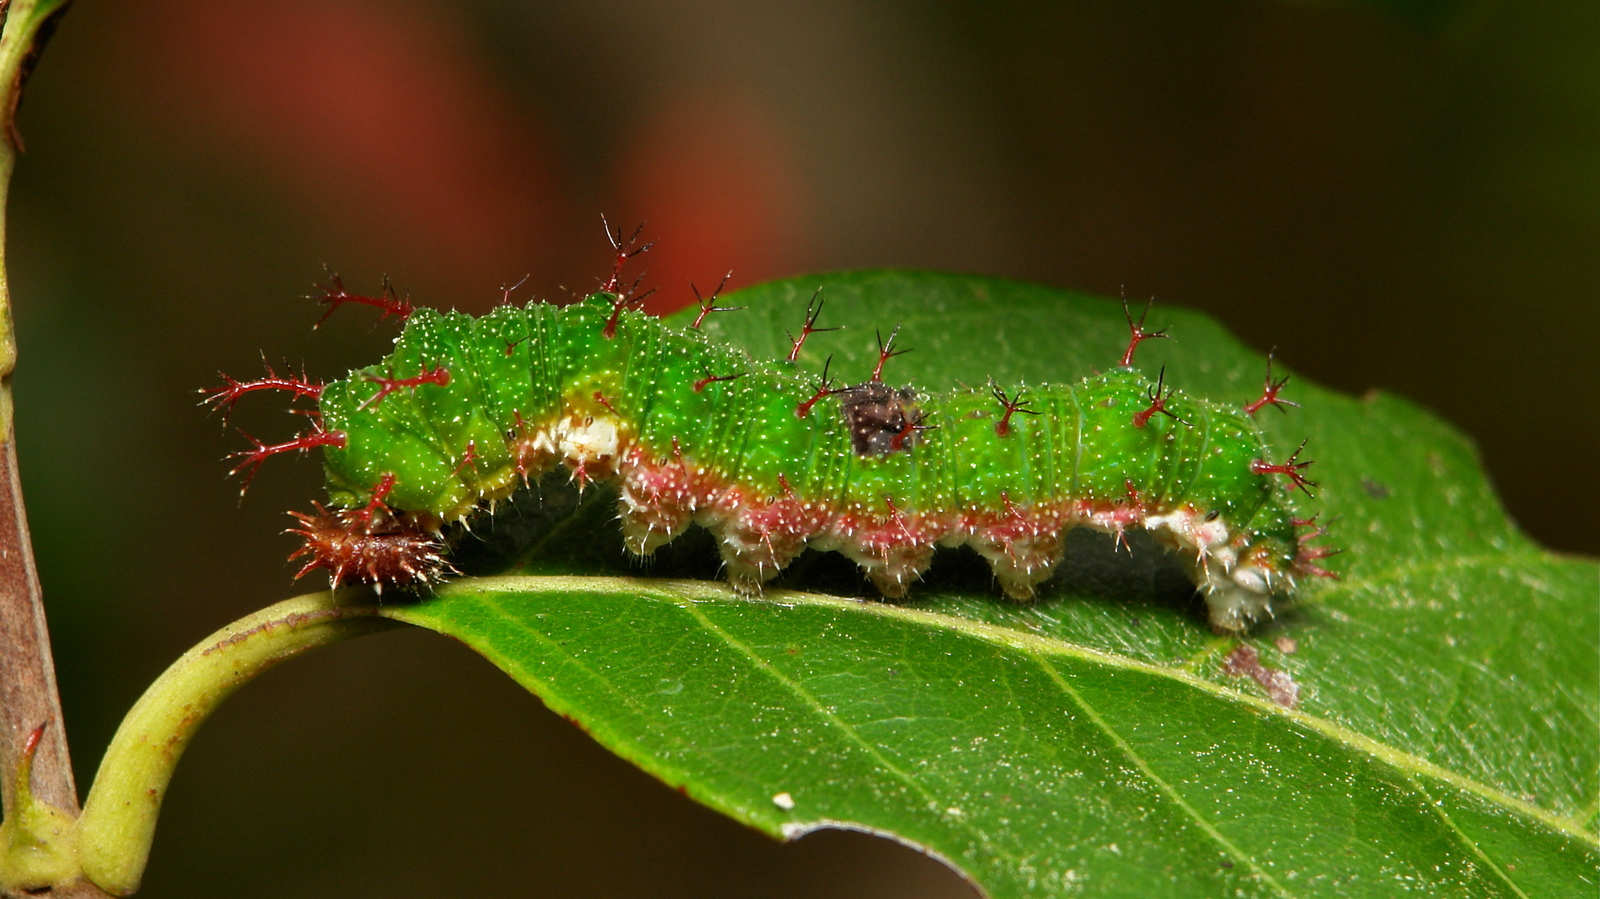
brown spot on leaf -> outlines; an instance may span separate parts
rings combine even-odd
[[[1260,663],[1258,651],[1252,645],[1242,644],[1236,648],[1224,659],[1222,667],[1224,673],[1233,677],[1249,676],[1264,688],[1275,703],[1287,708],[1294,708],[1297,703],[1299,686],[1287,672],[1265,666]]]

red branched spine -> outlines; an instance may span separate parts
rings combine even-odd
[[[1267,366],[1262,397],[1244,406],[1246,414],[1253,416],[1264,407],[1271,405],[1277,408],[1282,412],[1286,412],[1285,406],[1293,406],[1298,408],[1299,404],[1291,401],[1281,399],[1278,394],[1288,382],[1291,376],[1286,375],[1275,383],[1272,377],[1272,367],[1273,353],[1269,352],[1267,359]]]
[[[359,406],[359,410],[365,410],[380,403],[392,393],[403,388],[413,388],[427,384],[431,384],[443,387],[450,383],[450,373],[445,367],[439,366],[432,369],[426,369],[418,375],[407,378],[386,378],[369,375],[365,379],[381,386],[379,391]]]
[[[1146,409],[1134,414],[1132,420],[1135,428],[1142,428],[1146,427],[1151,417],[1158,413],[1166,415],[1181,423],[1190,424],[1166,407],[1171,397],[1171,389],[1164,388],[1164,365],[1159,373],[1157,385],[1147,389],[1147,394],[1150,404]]]
[[[1122,300],[1124,312],[1130,331],[1130,341],[1119,363],[1124,367],[1131,366],[1134,354],[1139,344],[1148,339],[1168,338],[1167,328],[1156,331],[1145,331],[1144,326],[1147,315],[1153,303],[1153,299],[1147,303],[1137,323],[1133,320],[1125,296]]]
[[[1281,474],[1289,478],[1295,487],[1299,488],[1308,496],[1312,496],[1310,488],[1319,486],[1316,482],[1310,481],[1301,474],[1302,470],[1311,465],[1312,461],[1298,462],[1297,458],[1306,445],[1304,440],[1283,464],[1270,464],[1260,458],[1251,462],[1251,472],[1258,475]]]
[[[302,451],[323,446],[332,446],[343,449],[346,445],[346,436],[343,432],[315,430],[279,444],[267,445],[241,429],[241,433],[255,445],[253,449],[230,454],[228,458],[243,458],[240,463],[230,471],[230,475],[236,475],[248,468],[249,472],[245,477],[240,492],[243,496],[263,462],[273,455],[294,451]]]
[[[213,392],[203,391],[207,393],[202,402],[224,411],[224,421],[230,417],[235,405],[246,393],[262,390],[275,390],[288,392],[297,397],[305,397],[315,400],[320,398],[324,384],[309,381],[303,371],[299,377],[278,376],[270,364],[264,363],[267,377],[253,381],[241,382],[222,372],[218,372],[224,383],[224,387]]]
[[[828,372],[831,365],[831,353],[825,362],[819,385],[812,397],[798,404],[796,410],[796,417],[800,419],[808,418],[814,405],[824,398],[836,392],[832,387],[833,379],[829,377]]]
[[[1329,570],[1317,563],[1321,560],[1343,552],[1342,548],[1319,546],[1309,546],[1310,542],[1327,535],[1327,528],[1316,523],[1316,515],[1309,519],[1292,519],[1293,526],[1308,528],[1308,533],[1300,538],[1294,562],[1295,571],[1303,575],[1339,579],[1338,574]]]
[[[396,484],[396,475],[391,472],[384,474],[377,485],[372,488],[367,505],[350,513],[370,526],[375,514],[380,511],[388,512],[388,507],[385,501],[392,492]]]
[[[613,294],[614,298],[612,311],[602,331],[602,335],[605,339],[610,340],[615,338],[623,311],[637,310],[642,307],[644,300],[653,290],[643,295],[636,297],[626,294]]]
[[[642,278],[642,273],[627,290],[622,288],[620,279],[622,271],[628,260],[650,250],[654,243],[638,245],[637,240],[643,228],[642,222],[629,237],[624,238],[620,229],[613,230],[603,215],[602,221],[615,255],[613,269],[610,275],[602,284],[599,292],[613,296],[613,308],[610,316],[601,334],[607,340],[614,339],[623,311],[640,309],[645,300],[654,290],[636,296],[635,292]]]
[[[920,430],[913,420],[908,419],[901,427],[901,428],[890,440],[890,449],[897,452],[903,449],[906,443],[906,440]]]
[[[840,330],[842,326],[823,328],[814,327],[822,309],[824,301],[821,294],[821,288],[817,288],[808,304],[806,318],[799,339],[795,338],[792,333],[788,334],[792,344],[792,348],[787,357],[787,361],[791,363],[796,362],[804,342],[813,333],[834,331]]]
[[[610,224],[602,214],[602,222],[615,255],[613,269],[609,277],[601,285],[598,292],[616,295],[631,295],[632,289],[625,291],[620,288],[621,273],[627,262],[632,258],[647,252],[653,247],[653,242],[640,245],[636,242],[644,226],[642,222],[632,234],[625,239],[620,228],[613,229]]]
[[[900,329],[898,324],[892,331],[887,341],[882,338],[881,332],[876,333],[879,349],[879,358],[869,381],[881,383],[882,370],[889,359],[911,351],[909,349],[901,350],[894,350],[893,345]]]
[[[460,461],[452,473],[457,476],[465,469],[470,468],[475,475],[480,474],[477,465],[478,455],[476,441],[469,439]]]
[[[703,392],[706,387],[715,382],[730,381],[743,377],[745,373],[733,374],[735,375],[717,376],[708,374],[704,377],[693,384],[693,390],[697,393]]]
[[[730,269],[724,276],[718,286],[709,297],[702,297],[696,286],[691,282],[691,289],[694,293],[699,304],[699,311],[690,329],[698,329],[711,312],[726,312],[737,311],[746,307],[719,307],[714,304],[733,273]]]
[[[1001,405],[1004,411],[1002,418],[995,426],[995,433],[1002,438],[1009,436],[1012,431],[1011,420],[1014,413],[1020,413],[1030,415],[1038,415],[1042,413],[1025,408],[1031,402],[1025,399],[1020,389],[1015,399],[1010,398],[992,379],[989,384],[993,396]]]
[[[513,292],[523,286],[531,277],[531,273],[523,276],[520,280],[513,284],[507,285],[503,283],[500,288],[502,295],[502,303],[509,305],[511,302],[511,296]]]
[[[504,345],[504,354],[506,358],[512,358],[516,349],[521,343],[529,339],[532,335],[528,334],[514,341],[507,341],[502,338]]]
[[[890,449],[897,452],[905,448],[907,441],[920,432],[937,429],[938,425],[921,425],[917,419],[908,419],[901,427],[899,431],[890,439]]]
[[[344,303],[354,303],[371,306],[382,310],[381,320],[391,315],[398,317],[403,322],[415,311],[408,298],[403,299],[398,296],[387,276],[383,278],[381,295],[376,297],[348,293],[340,276],[331,269],[326,269],[331,281],[329,286],[313,285],[321,292],[310,297],[329,307],[320,319],[313,325],[314,329],[319,327]]]

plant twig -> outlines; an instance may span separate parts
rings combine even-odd
[[[77,800],[61,716],[46,626],[17,471],[12,416],[11,376],[17,356],[4,254],[4,207],[18,149],[14,119],[26,74],[38,52],[40,35],[66,7],[66,0],[14,0],[7,5],[4,27],[0,34],[0,136],[0,781],[6,814],[13,812],[14,780],[23,744],[34,729],[44,724],[45,731],[33,763],[33,796],[71,815],[77,812]]]
[[[78,809],[41,596],[21,492],[15,449],[11,376],[16,366],[17,352],[5,259],[5,209],[20,142],[15,116],[28,75],[56,21],[71,0],[0,0],[5,19],[0,34],[0,818],[0,835],[8,865],[22,856],[51,857],[70,868],[70,823]],[[50,886],[39,890],[23,884],[29,894],[79,897],[104,896],[93,884],[50,876]],[[21,872],[14,869],[0,873],[9,884]],[[36,869],[41,876],[62,865]]]

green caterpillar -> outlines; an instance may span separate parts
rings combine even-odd
[[[1064,532],[1081,525],[1113,533],[1143,527],[1178,552],[1208,600],[1210,623],[1220,631],[1240,631],[1270,613],[1273,597],[1292,594],[1297,576],[1325,573],[1315,562],[1329,551],[1308,546],[1273,474],[1305,489],[1304,462],[1270,463],[1253,412],[1280,401],[1270,371],[1263,399],[1238,409],[1189,397],[1128,367],[1138,342],[1156,336],[1129,319],[1133,337],[1119,367],[1072,384],[1036,385],[1009,394],[996,385],[932,395],[882,382],[883,364],[894,354],[892,335],[870,380],[838,389],[783,362],[759,361],[692,328],[678,329],[633,308],[613,283],[576,305],[505,305],[482,317],[401,306],[387,290],[383,299],[347,295],[336,279],[327,300],[368,302],[408,317],[392,356],[322,387],[283,377],[229,385],[212,399],[229,406],[250,389],[279,388],[318,398],[321,428],[283,445],[256,445],[240,469],[285,450],[322,447],[332,509],[299,516],[306,569],[326,568],[334,580],[404,587],[433,579],[450,570],[439,535],[554,467],[565,466],[577,481],[617,483],[623,538],[630,552],[646,556],[696,522],[715,534],[731,585],[754,593],[808,547],[848,555],[886,597],[899,598],[929,565],[936,546],[971,545],[988,560],[1008,597],[1029,599],[1062,558]],[[815,329],[817,306],[809,311],[801,341]]]

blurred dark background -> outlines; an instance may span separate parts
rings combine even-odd
[[[481,312],[526,273],[523,296],[561,297],[594,286],[609,262],[599,222],[649,222],[655,309],[675,308],[734,268],[734,287],[789,274],[862,265],[970,270],[1203,309],[1304,376],[1347,391],[1396,390],[1473,434],[1513,516],[1555,550],[1595,553],[1600,403],[1594,359],[1600,324],[1600,14],[1593,3],[972,2],[516,0],[155,0],[127,5],[79,0],[28,87],[9,238],[22,353],[16,384],[22,473],[50,611],[68,723],[83,786],[120,715],[170,660],[215,627],[292,593],[284,512],[320,494],[313,463],[268,465],[241,507],[219,456],[244,442],[196,407],[196,389],[283,359],[326,377],[380,358],[394,329],[349,310],[313,334],[318,307],[302,298],[326,261],[367,290],[386,272],[421,303]],[[828,833],[783,847],[701,809],[606,754],[462,647],[426,633],[400,633],[340,646],[274,672],[230,702],[197,738],[169,795],[144,896],[916,896],[963,895],[964,886],[936,864],[866,836]],[[268,398],[241,408],[237,424],[280,440],[301,424]]]

